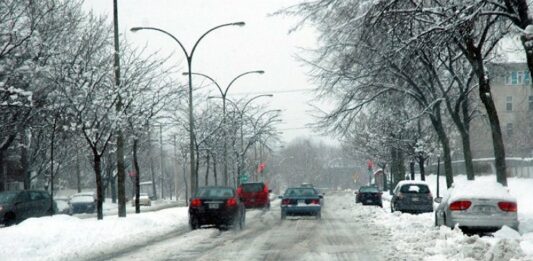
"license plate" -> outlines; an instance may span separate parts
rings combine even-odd
[[[218,209],[219,208],[219,204],[217,203],[210,203],[208,206],[209,209]]]
[[[305,200],[298,200],[297,204],[298,202],[298,205],[301,205],[305,204]]]
[[[483,213],[491,213],[492,211],[492,207],[488,206],[481,206],[480,208],[479,206],[479,211]]]
[[[419,201],[419,198],[412,198],[412,201],[416,202]]]

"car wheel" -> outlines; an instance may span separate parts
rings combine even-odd
[[[391,201],[390,208],[392,214],[394,211],[393,203]]]
[[[191,230],[194,230],[199,228],[200,226],[199,222],[197,218],[191,217],[189,221],[189,223]]]
[[[16,224],[16,219],[15,214],[10,212],[11,213],[6,213],[6,215],[4,217],[4,225],[6,226],[10,226]]]
[[[437,212],[435,212],[434,217],[434,223],[435,227],[439,227],[438,216],[437,217]]]
[[[284,220],[286,219],[286,215],[285,211],[282,210],[281,213],[281,219]]]

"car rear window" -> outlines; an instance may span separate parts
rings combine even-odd
[[[361,187],[359,190],[359,192],[366,193],[379,193],[379,190],[375,187]]]
[[[286,196],[311,196],[316,195],[316,191],[312,188],[290,188],[286,190],[285,195]]]
[[[264,189],[264,184],[260,183],[251,183],[247,184],[242,184],[241,186],[244,192],[252,193],[259,192],[263,191]]]
[[[406,184],[408,185],[403,185],[400,190],[400,192],[405,193],[411,193],[426,194],[430,192],[428,187],[426,185],[418,184]]]
[[[196,194],[197,197],[204,198],[216,198],[233,197],[234,193],[232,189],[230,188],[199,188]]]

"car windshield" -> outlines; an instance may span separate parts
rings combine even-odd
[[[199,188],[197,194],[196,192],[196,197],[203,198],[218,198],[233,197],[234,193],[232,189],[230,188]]]
[[[406,184],[408,185],[403,185],[400,190],[400,192],[405,193],[411,193],[426,194],[430,192],[428,186],[419,184]]]
[[[244,192],[252,193],[259,192],[263,191],[264,187],[264,184],[262,183],[248,183],[246,184],[242,184],[241,186]]]
[[[377,187],[369,186],[365,186],[367,187],[361,187],[359,190],[359,192],[364,193],[378,193],[379,191]]]
[[[315,190],[312,188],[290,188],[285,191],[284,195],[290,197],[311,196],[317,195]]]
[[[18,193],[16,192],[2,192],[4,193],[0,193],[0,203],[11,203]]]
[[[75,195],[70,199],[70,203],[90,203],[95,201],[94,197],[89,195]]]

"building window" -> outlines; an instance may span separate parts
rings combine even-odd
[[[509,71],[505,76],[504,80],[506,85],[529,85],[531,82],[531,77],[529,73],[529,71]]]
[[[529,111],[533,111],[533,96],[529,96],[528,99],[528,109]]]
[[[511,111],[513,110],[512,97],[513,96],[507,96],[506,99],[506,111]]]
[[[506,126],[506,128],[507,136],[511,137],[513,134],[513,125],[512,123],[508,123]]]

